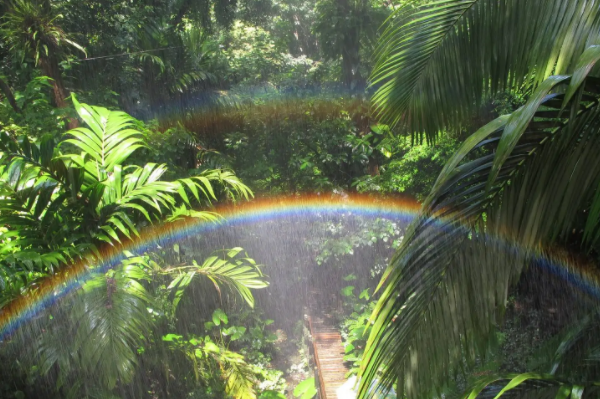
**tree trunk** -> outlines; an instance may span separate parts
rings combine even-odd
[[[22,113],[22,111],[19,107],[12,92],[12,91],[8,85],[4,80],[0,78],[0,89],[6,97],[9,103],[14,110],[18,113]]]
[[[342,82],[349,89],[354,90],[363,86],[365,82],[359,71],[360,59],[359,48],[360,50],[360,36],[362,32],[361,21],[363,17],[362,13],[364,12],[361,0],[356,0],[351,4],[349,0],[338,0],[338,5],[340,12],[350,23],[344,27],[344,34],[342,50]]]
[[[374,157],[369,157],[368,168],[368,172],[370,176],[375,177],[373,176],[378,176],[380,175],[379,164],[376,159],[372,158]]]
[[[55,105],[59,108],[66,108],[67,106],[66,98],[69,96],[69,92],[64,85],[58,62],[54,57],[50,56],[46,57],[40,57],[40,66],[44,75],[49,77],[53,80],[52,85],[53,98]],[[68,128],[73,129],[79,126],[78,120],[75,118],[68,118]]]
[[[149,114],[150,118],[154,118],[158,117],[161,111],[161,107],[165,105],[166,100],[163,96],[160,89],[163,82],[159,82],[158,73],[156,73],[155,67],[150,60],[146,60],[143,64],[143,81],[144,91],[147,97]]]
[[[344,46],[342,53],[342,80],[345,86],[353,90],[361,85],[364,80],[360,74],[359,69],[360,60],[359,49],[359,29],[350,29],[345,33]]]

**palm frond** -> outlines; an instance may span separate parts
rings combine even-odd
[[[149,314],[146,307],[153,305],[153,299],[138,280],[144,272],[137,265],[125,264],[121,269],[111,270],[106,274],[98,276],[84,284],[83,289],[72,299],[73,305],[69,312],[70,323],[64,322],[50,329],[51,333],[45,335],[38,349],[42,362],[42,373],[46,374],[54,365],[58,365],[63,379],[74,370],[90,379],[101,378],[97,385],[109,390],[113,389],[117,383],[125,384],[132,380],[137,362],[137,350],[150,333]],[[73,345],[64,345],[64,336],[72,336],[74,340]]]
[[[66,133],[74,138],[63,141],[74,145],[95,161],[95,165],[85,165],[88,172],[96,176],[97,180],[103,180],[106,173],[111,173],[116,165],[122,165],[136,149],[144,147],[143,137],[140,132],[132,128],[138,123],[135,119],[123,112],[111,111],[101,107],[93,107],[79,103],[73,94],[73,102],[80,117],[85,121],[89,128],[76,128]]]
[[[75,343],[81,357],[82,365],[93,374],[97,373],[104,378],[103,385],[111,390],[117,383],[128,383],[134,375],[137,361],[137,349],[149,332],[149,314],[146,307],[152,305],[152,299],[140,283],[128,275],[128,267],[119,270],[111,272],[87,284],[84,288],[87,291],[75,305],[81,308],[75,312],[81,314]]]
[[[551,74],[562,74],[572,72],[577,58],[588,45],[597,44],[600,22],[600,10],[595,3],[585,0],[442,0],[429,3],[415,10],[409,6],[399,9],[387,22],[376,55],[377,61],[370,81],[377,89],[373,98],[375,113],[387,123],[400,125],[410,133],[426,134],[431,140],[443,129],[461,129],[479,109],[484,100],[497,93],[516,89],[524,85],[535,87]]]
[[[599,79],[588,77],[583,81],[566,77],[554,77],[540,85],[527,104],[508,117],[502,117],[472,135],[441,173],[419,216],[408,230],[402,245],[382,278],[382,294],[373,314],[374,323],[363,360],[361,394],[368,398],[367,389],[381,371],[380,384],[388,390],[397,380],[400,393],[404,392],[410,397],[424,397],[435,387],[442,387],[463,360],[469,365],[486,352],[491,334],[499,323],[509,287],[517,280],[524,267],[549,243],[568,234],[576,215],[591,199],[600,181],[600,162],[594,154],[600,150],[599,130],[600,124]],[[564,90],[568,90],[571,83],[578,94],[571,99],[564,112]]]
[[[208,258],[200,265],[195,260],[191,266],[185,266],[169,269],[168,272],[172,274],[177,273],[177,275],[168,287],[172,291],[173,299],[173,310],[174,312],[182,296],[184,291],[191,282],[195,276],[203,276],[211,280],[220,294],[220,285],[225,285],[238,294],[246,301],[249,306],[254,307],[254,298],[250,290],[257,289],[266,288],[268,284],[263,275],[258,264],[251,258],[238,256],[243,252],[243,248],[234,248]]]
[[[221,342],[214,342],[208,335],[204,338],[196,337],[187,342],[194,344],[191,347],[185,344],[181,345],[181,336],[169,336],[163,337],[163,340],[169,342],[171,347],[183,351],[192,362],[196,381],[204,380],[208,382],[212,380],[212,386],[216,382],[223,385],[223,392],[229,397],[236,399],[256,399],[255,387],[257,380],[253,366],[247,363],[243,355],[230,350]]]
[[[256,378],[255,377],[250,366],[245,361],[242,355],[231,351],[222,351],[219,357],[219,361],[222,366],[223,376],[226,381],[225,392],[229,395],[236,399],[256,399],[257,397],[254,388]]]
[[[56,24],[57,15],[53,15],[46,10],[40,1],[22,0],[7,0],[6,4],[8,11],[0,20],[0,34],[13,52],[21,52],[23,60],[26,56],[31,56],[37,64],[41,58],[48,57],[49,49],[55,51],[64,42],[85,54],[85,49],[75,41]]]

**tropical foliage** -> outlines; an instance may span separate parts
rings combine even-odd
[[[229,195],[247,197],[252,193],[231,172],[223,170],[209,170],[194,176],[171,181],[160,180],[168,166],[151,163],[141,166],[126,163],[128,158],[137,150],[145,146],[143,133],[137,129],[138,122],[125,113],[80,104],[74,100],[78,113],[87,126],[68,131],[58,144],[52,136],[46,135],[34,143],[26,136],[12,137],[7,134],[2,135],[1,204],[3,232],[2,237],[1,281],[3,290],[17,294],[38,277],[54,273],[67,261],[81,258],[96,251],[102,242],[114,245],[138,235],[140,225],[162,221],[171,221],[183,217],[192,217],[214,220],[218,217],[210,212],[193,210],[194,206],[211,203],[220,193],[213,188],[214,183],[222,184]]]
[[[11,398],[254,398],[313,397],[315,393],[304,307],[316,301],[340,326],[348,369],[361,380],[359,397],[371,397],[390,389],[407,398],[450,397],[595,397],[600,380],[597,301],[583,279],[563,285],[560,265],[576,265],[587,277],[599,275],[600,231],[599,92],[598,74],[600,13],[596,0],[168,0],[160,2],[11,0],[0,1],[0,315],[45,291],[50,299],[19,328],[4,330],[0,340],[0,396]],[[377,219],[342,210],[249,223],[221,223],[216,206],[268,195],[296,196],[305,192],[342,199],[359,191],[377,208],[378,194],[421,201],[422,209],[408,230],[403,220]],[[146,244],[139,253],[135,242],[172,224],[204,227],[201,232]],[[70,284],[74,265],[87,273],[78,284]],[[103,264],[106,252],[120,256],[118,261]]]
[[[511,114],[500,116],[468,137],[443,169],[382,280],[381,297],[373,314],[374,324],[365,354],[361,385],[362,395],[376,377],[385,388],[397,383],[399,390],[412,398],[438,394],[459,367],[474,365],[486,352],[499,324],[509,289],[535,257],[553,256],[544,250],[550,245],[576,243],[591,251],[598,226],[597,215],[585,211],[595,209],[600,175],[594,150],[598,144],[598,112],[597,79],[589,75],[600,55],[594,44],[598,10],[587,2],[575,1],[548,3],[524,2],[442,1],[420,8],[409,22],[391,22],[382,42],[379,65],[374,73],[375,81],[386,81],[375,96],[375,104],[387,120],[403,123],[410,131],[434,137],[440,129],[458,127],[487,95],[528,83],[535,88],[524,105]],[[510,27],[492,22],[497,13],[532,17],[539,25],[525,23]],[[504,384],[505,392],[527,378],[541,378],[524,375]],[[545,22],[564,11],[574,12],[556,23]],[[571,394],[574,383],[562,386],[561,395]],[[425,104],[438,110],[425,120]],[[466,82],[455,90],[446,85],[457,83],[460,76]],[[484,37],[494,37],[501,40],[487,46]],[[491,50],[498,60],[489,64]],[[577,396],[584,392],[583,387],[572,391]],[[569,70],[571,74],[547,76]],[[399,12],[397,21],[407,16]],[[574,18],[577,13],[587,18]]]
[[[425,134],[431,139],[446,128],[456,130],[469,125],[468,121],[479,111],[487,99],[499,93],[526,87],[536,87],[552,74],[557,75],[572,71],[579,56],[589,45],[597,44],[597,33],[600,17],[598,9],[592,1],[544,1],[540,0],[523,2],[516,0],[499,1],[489,0],[446,0],[432,2],[417,8],[408,6],[399,9],[387,23],[376,53],[377,60],[371,80],[378,89],[373,98],[376,112],[389,123],[403,125],[410,133]]]
[[[187,380],[192,386],[206,384],[200,377],[211,379],[212,384],[235,398],[255,398],[254,384],[257,371],[245,362],[244,357],[228,348],[229,342],[242,338],[246,327],[231,327],[221,331],[212,339],[209,327],[204,338],[192,335],[187,331],[189,343],[181,341],[184,336],[173,333],[160,333],[171,330],[178,317],[178,304],[189,295],[189,286],[199,284],[196,280],[203,278],[213,282],[217,292],[236,294],[253,306],[253,297],[249,290],[263,288],[267,286],[259,266],[252,259],[240,256],[242,248],[235,248],[209,257],[201,265],[192,260],[192,265],[175,267],[167,265],[164,258],[155,254],[129,257],[118,267],[91,279],[73,297],[66,299],[71,306],[54,309],[52,318],[44,324],[44,332],[21,360],[24,365],[39,359],[39,369],[34,375],[56,379],[55,393],[68,396],[103,395],[122,390],[135,379],[140,377],[139,362],[145,362],[144,375],[175,359],[181,350],[192,362],[188,375],[182,374],[182,382]],[[227,323],[227,317],[222,310],[217,309],[211,319]],[[35,332],[25,329],[16,337],[16,341],[30,338]],[[73,337],[74,343],[65,347],[64,336]],[[156,358],[161,350],[168,353],[167,357]],[[222,291],[226,286],[232,290]],[[210,370],[211,365],[219,366]]]
[[[40,67],[44,75],[51,78],[53,87],[53,99],[56,105],[61,108],[66,107],[66,99],[69,93],[64,84],[59,64],[66,51],[67,47],[72,47],[85,54],[85,50],[56,24],[56,20],[60,18],[50,6],[50,2],[20,0],[7,1],[7,11],[0,26],[0,36],[4,38],[10,51],[23,62],[26,58],[33,59],[35,65]],[[72,120],[71,127],[75,127],[76,121]]]
[[[597,333],[598,323],[597,309],[583,316],[540,348],[534,356],[530,366],[534,371],[519,374],[503,375],[494,375],[481,379],[475,383],[469,397],[519,396],[536,397],[576,397],[591,396],[597,394],[597,384],[593,380],[597,366]]]

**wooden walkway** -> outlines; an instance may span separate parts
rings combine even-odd
[[[317,369],[318,383],[320,399],[346,399],[344,398],[338,398],[336,392],[347,380],[345,376],[348,371],[343,362],[344,350],[340,333],[336,327],[330,315],[326,314],[317,315],[316,307],[310,306],[310,314],[308,320],[313,343],[313,352]]]

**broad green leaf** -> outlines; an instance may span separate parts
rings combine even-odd
[[[564,97],[562,108],[564,109],[572,98],[594,66],[600,59],[600,45],[594,45],[585,49],[578,61],[572,76],[571,80]]]
[[[370,295],[369,292],[370,288],[367,288],[360,293],[359,297],[360,299],[364,299],[368,301],[370,299]]]
[[[498,399],[505,393],[510,390],[515,388],[524,382],[531,379],[542,379],[547,378],[540,374],[534,373],[524,373],[519,375],[518,375],[511,380],[495,397],[494,399]]]
[[[315,378],[311,377],[299,383],[294,389],[293,393],[295,397],[302,399],[312,399],[317,393],[315,382]]]
[[[213,312],[212,319],[214,324],[218,326],[222,323],[224,324],[228,324],[228,318],[224,311],[220,309],[218,309]]]
[[[162,338],[163,341],[167,341],[168,342],[180,340],[183,338],[181,335],[175,334],[169,333],[171,334],[164,335]]]
[[[353,296],[353,292],[355,287],[353,286],[345,286],[341,291],[342,295],[346,297],[348,297]]]

